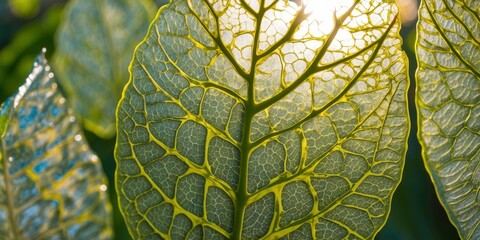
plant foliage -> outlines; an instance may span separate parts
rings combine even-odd
[[[132,236],[138,238],[274,239],[279,238],[310,239],[373,238],[386,221],[393,192],[400,180],[403,167],[409,123],[406,103],[407,73],[406,58],[400,47],[398,11],[393,1],[338,1],[338,7],[313,8],[316,3],[299,5],[287,0],[256,0],[220,1],[174,0],[160,10],[145,39],[137,48],[130,68],[131,76],[117,110],[118,125],[116,186],[122,210]]]
[[[57,49],[54,64],[55,70],[58,74],[63,87],[67,92],[76,112],[82,117],[86,127],[102,137],[112,137],[115,133],[115,109],[121,94],[121,90],[128,78],[127,70],[134,48],[146,33],[147,27],[153,18],[156,7],[151,0],[73,0],[67,7],[64,18],[57,34]]]
[[[463,1],[423,0],[420,10],[420,17],[417,29],[418,33],[417,56],[419,64],[417,72],[417,99],[419,132],[418,136],[423,148],[423,155],[426,167],[432,177],[437,193],[453,224],[457,227],[461,237],[465,239],[480,239],[480,171],[479,167],[480,157],[480,1]]]
[[[43,54],[38,56],[27,82],[21,87],[16,95],[8,99],[0,108],[0,235],[2,239],[111,239],[110,218],[111,208],[106,191],[106,182],[98,158],[89,148],[73,115],[64,98],[59,92],[56,81]]]

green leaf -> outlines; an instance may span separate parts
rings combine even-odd
[[[478,167],[480,163],[480,1],[456,1],[426,0],[421,4],[419,21],[418,25],[417,56],[419,63],[416,76],[418,80],[416,104],[419,110],[418,119],[419,128],[418,137],[423,149],[423,156],[427,170],[430,174],[436,188],[437,194],[448,214],[452,222],[457,228],[461,237],[465,239],[480,239],[480,171]]]
[[[56,81],[43,54],[37,57],[31,73],[16,95],[8,99],[3,105],[0,111],[1,119],[5,119],[0,125],[4,130],[0,131],[0,234],[4,239],[107,239],[112,238],[110,213],[111,208],[106,191],[106,181],[98,157],[90,150],[72,113],[58,89]]]
[[[64,20],[57,33],[57,49],[54,66],[61,82],[73,104],[75,110],[83,119],[87,128],[102,137],[108,138],[115,134],[115,108],[121,95],[121,91],[128,78],[128,66],[135,46],[141,41],[147,30],[147,26],[153,18],[156,7],[151,0],[74,0],[67,6]]]
[[[19,17],[24,18],[31,18],[35,16],[39,11],[40,7],[40,1],[38,0],[8,0],[8,3],[12,12]]]
[[[1,138],[4,134],[6,130],[8,122],[8,115],[7,115],[11,110],[11,106],[10,102],[5,102],[0,105],[0,136]],[[0,153],[1,155],[1,151]]]
[[[199,238],[212,239],[279,239],[373,238],[386,221],[393,192],[400,180],[404,162],[409,124],[406,107],[407,70],[405,54],[400,49],[399,23],[395,3],[382,1],[339,1],[321,2],[342,4],[334,10],[316,1],[300,6],[287,0],[265,1],[212,1],[176,0],[160,10],[144,42],[137,47],[131,66],[131,79],[118,106],[118,124],[116,185],[122,210],[133,238],[156,237],[167,239]]]

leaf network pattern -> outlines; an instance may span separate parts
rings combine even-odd
[[[176,0],[161,8],[144,41],[137,48],[130,68],[131,78],[125,89],[117,111],[118,123],[116,184],[121,207],[133,238],[166,239],[314,239],[372,239],[386,221],[393,192],[400,180],[403,167],[409,123],[406,108],[407,69],[405,56],[400,48],[399,23],[394,1],[339,1],[335,11],[325,12],[320,16],[305,5],[283,0]]]
[[[460,236],[465,239],[480,239],[480,171],[479,167],[480,159],[480,1],[462,1],[426,0],[421,4],[418,32],[417,57],[419,61],[419,67],[417,71],[418,86],[417,91],[417,98],[419,131],[418,136],[423,148],[423,154],[426,166],[435,184],[437,193],[452,222],[458,229]]]
[[[57,33],[57,49],[54,59],[54,67],[62,86],[66,90],[76,112],[82,117],[86,127],[102,137],[112,137],[115,133],[115,113],[116,105],[121,95],[122,88],[127,81],[128,77],[127,69],[135,46],[141,41],[147,30],[147,26],[153,18],[156,7],[151,0],[77,0],[70,2],[66,10],[64,20]]]
[[[57,83],[43,54],[37,57],[31,73],[26,82],[15,96],[8,99],[0,109],[0,146],[0,235],[2,239],[111,239],[110,203],[106,191],[106,181],[98,157],[89,149],[73,114],[57,87]]]

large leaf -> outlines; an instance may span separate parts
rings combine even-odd
[[[151,0],[74,0],[67,7],[63,22],[58,31],[57,38],[57,49],[54,66],[62,85],[66,89],[75,109],[83,119],[87,128],[102,137],[112,137],[115,133],[115,109],[123,88],[128,78],[128,66],[135,46],[141,41],[147,30],[147,26],[153,18],[156,7]]]
[[[450,218],[464,239],[480,239],[480,171],[479,167],[480,161],[480,1],[459,1],[428,0],[422,2],[418,27],[417,56],[419,63],[417,74],[418,83],[417,92],[417,99],[419,131],[418,136],[423,148],[423,155],[426,167],[430,174],[436,187],[437,193]]]
[[[131,66],[131,77],[118,108],[118,125],[116,185],[124,215],[133,238],[154,237],[179,239],[188,238],[274,239],[287,236],[296,239],[357,238],[373,238],[384,223],[389,211],[392,194],[400,179],[403,166],[409,122],[407,116],[405,91],[407,87],[406,57],[401,50],[396,5],[382,1],[317,1],[301,6],[287,0],[265,1],[218,1],[176,0],[160,10],[145,40],[136,50]],[[331,3],[339,4],[334,10]]]
[[[2,239],[111,239],[110,205],[106,191],[106,181],[98,158],[89,148],[74,117],[65,100],[58,90],[56,81],[44,56],[40,55],[36,60],[31,73],[26,82],[19,90],[17,94],[6,101],[0,109],[0,235]]]

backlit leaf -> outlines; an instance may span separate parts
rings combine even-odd
[[[54,66],[62,85],[66,90],[75,110],[83,119],[87,128],[102,137],[112,137],[115,133],[115,109],[123,88],[128,78],[128,65],[131,59],[134,48],[143,38],[147,30],[147,26],[153,18],[156,7],[151,0],[74,0],[67,6],[63,22],[57,34],[57,49]]]
[[[56,81],[44,56],[40,55],[36,60],[31,73],[16,95],[8,99],[0,109],[0,235],[2,239],[111,239],[110,205],[106,191],[106,181],[98,158],[89,148],[73,115],[63,97],[58,90]]]
[[[131,66],[131,77],[118,108],[118,137],[116,149],[117,168],[116,177],[120,203],[133,238],[157,237],[167,239],[199,238],[212,239],[336,239],[345,238],[360,239],[373,238],[385,222],[389,211],[392,194],[399,181],[403,167],[409,123],[407,117],[405,92],[407,85],[406,57],[400,48],[399,25],[396,6],[393,2],[377,1],[314,1],[305,5],[283,0],[259,1],[218,1],[176,0],[160,10],[145,40],[136,50]]]
[[[426,167],[432,178],[438,195],[452,222],[457,228],[462,238],[467,239],[480,239],[480,172],[479,168],[480,160],[480,1],[461,1],[425,0],[421,6],[418,26],[417,55],[419,62],[417,73],[418,84],[417,91],[417,99],[419,131],[418,136],[423,148],[423,155]]]

